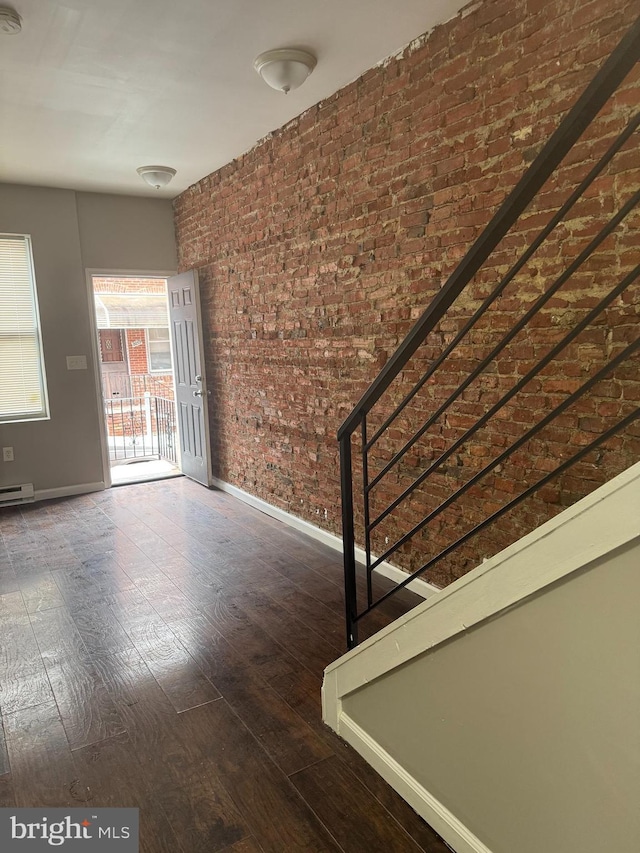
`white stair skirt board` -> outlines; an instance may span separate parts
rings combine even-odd
[[[457,853],[491,853],[490,849],[463,825],[451,812],[421,785],[372,738],[355,722],[344,713],[340,721],[339,735],[350,744],[400,795]]]
[[[345,695],[405,662],[500,612],[617,548],[640,536],[640,462],[606,484],[408,612],[327,667],[324,673],[338,671],[340,695]],[[366,654],[375,645],[376,654]],[[429,620],[421,619],[428,611]]]
[[[35,491],[35,500],[37,501],[64,497],[75,496],[105,490],[106,486],[104,482],[94,482],[96,483],[77,484],[50,489],[38,490]]]
[[[343,711],[343,701],[348,695],[423,653],[497,614],[620,547],[640,538],[640,467],[638,463],[557,516],[387,626],[326,668],[322,691],[323,720],[358,751],[425,820],[459,853],[488,853],[487,848],[448,810],[433,797],[387,752]]]
[[[341,538],[285,511],[239,488],[214,477],[212,481],[214,487],[231,495],[272,517],[306,534],[339,552],[343,554],[343,542]],[[412,592],[426,599],[438,593],[440,589],[417,577],[406,586]],[[380,575],[399,583],[406,579],[407,575],[403,570],[387,562],[383,562],[374,571]],[[355,555],[358,562],[365,563],[366,557],[364,550],[356,546]],[[372,561],[377,558],[372,554]]]

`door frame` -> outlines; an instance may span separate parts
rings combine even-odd
[[[100,356],[98,348],[98,332],[95,308],[93,282],[93,277],[136,278],[155,278],[165,280],[176,274],[175,270],[170,271],[146,270],[134,270],[85,268],[86,290],[87,295],[91,343],[92,368],[96,397],[97,411],[99,422],[100,448],[102,463],[104,489],[110,488],[112,484],[106,421],[104,415],[104,402],[100,368]]]

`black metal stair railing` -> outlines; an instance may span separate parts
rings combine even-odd
[[[371,495],[406,460],[408,455],[474,382],[481,378],[510,343],[535,319],[573,276],[584,271],[585,265],[622,224],[640,202],[640,191],[631,194],[589,242],[532,303],[462,381],[387,460],[388,436],[400,417],[459,346],[463,345],[478,323],[555,231],[603,172],[635,134],[640,125],[640,113],[635,115],[513,264],[399,402],[369,436],[368,416],[450,309],[565,158],[640,58],[640,23],[639,19],[612,53],[479,237],[337,432],[340,448],[347,640],[349,649],[358,644],[358,622],[376,607],[547,484],[622,431],[640,416],[640,408],[624,411],[620,420],[589,441],[505,504],[498,507],[425,561],[394,588],[374,600],[372,573],[487,476],[586,396],[597,384],[614,375],[640,349],[640,337],[629,342],[556,405],[550,406],[544,416],[449,494],[376,557],[372,555],[372,535],[437,472],[480,430],[563,353],[593,324],[603,322],[604,314],[640,278],[640,266],[629,269],[577,322],[503,394],[437,456],[381,510],[373,511]],[[354,498],[353,441],[359,440],[361,475],[362,526],[366,577],[366,605],[358,606]],[[384,439],[387,443],[375,461],[371,455]],[[379,463],[379,469],[371,476],[374,461]]]

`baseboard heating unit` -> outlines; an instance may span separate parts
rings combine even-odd
[[[5,486],[0,486],[0,507],[33,502],[35,498],[33,483]]]

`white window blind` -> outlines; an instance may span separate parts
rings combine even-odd
[[[0,422],[35,419],[47,417],[47,405],[44,370],[42,359],[38,313],[30,238],[26,235],[14,235],[0,234]]]

